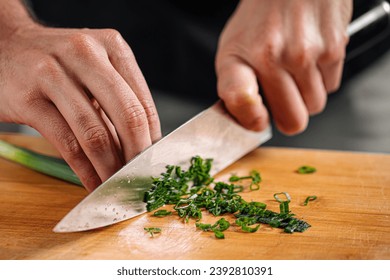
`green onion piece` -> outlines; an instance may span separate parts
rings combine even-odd
[[[267,205],[265,203],[252,201],[251,203],[250,201],[250,205],[255,207],[258,208],[265,209]]]
[[[286,192],[279,192],[281,193],[276,193],[275,192],[274,197],[280,204],[279,206],[280,210],[280,214],[287,214],[290,212],[289,209],[289,204],[291,200],[291,199],[290,195]],[[285,200],[284,200],[278,196],[280,195],[284,195],[285,196]]]
[[[249,179],[252,177],[248,176],[240,177],[236,175],[232,175],[229,179],[230,182],[235,182],[239,181],[243,179]]]
[[[223,218],[222,218],[218,220],[212,227],[215,232],[216,228],[218,231],[224,231],[230,227],[230,223],[226,220]]]
[[[279,206],[280,208],[280,213],[283,214],[288,214],[290,212],[289,209],[289,203],[291,202],[287,201],[282,201],[284,202],[281,202]]]
[[[250,186],[250,190],[258,190],[260,189],[260,185],[259,185],[262,180],[262,179],[259,172],[255,170],[252,170],[250,174],[251,174],[252,178],[252,182]]]
[[[246,225],[243,225],[241,228],[242,230],[246,232],[253,233],[257,231],[259,229],[260,225],[259,223],[256,227],[250,227]]]
[[[299,224],[297,220],[290,220],[288,224],[284,229],[284,232],[288,233],[292,233],[297,230],[297,229],[299,226]]]
[[[250,217],[245,216],[237,218],[235,222],[236,222],[237,225],[241,226],[248,225],[252,225],[256,223],[257,222],[256,217]]]
[[[299,167],[297,171],[300,174],[308,174],[316,172],[316,168],[311,166],[305,165],[300,167]]]
[[[251,183],[250,186],[250,190],[253,191],[261,189],[260,188],[259,184],[253,183]]]
[[[222,218],[212,225],[211,224],[197,223],[196,222],[196,227],[204,231],[224,231],[230,227],[230,224],[226,219]]]
[[[241,229],[246,232],[253,233],[257,231],[260,226],[260,224],[259,224],[255,227],[249,227],[249,226],[254,224],[258,222],[257,221],[256,217],[247,217],[243,216],[245,217],[240,217],[237,219],[236,220],[236,224],[242,227],[241,228]]]
[[[279,220],[275,219],[276,220],[271,220],[269,223],[270,226],[276,228],[278,228],[281,224],[281,222]]]
[[[290,195],[286,192],[279,192],[281,193],[276,193],[273,195],[276,200],[280,203],[285,202],[283,201],[287,201],[290,202],[291,200],[291,199]],[[287,200],[283,200],[278,196],[280,195],[284,195],[286,199]]]
[[[305,200],[303,204],[305,206],[307,206],[309,202],[309,201],[313,201],[317,199],[317,196],[313,195],[315,196],[308,196]]]
[[[197,223],[195,224],[197,228],[201,229],[203,231],[211,231],[212,226],[211,224]]]
[[[30,150],[25,148],[20,147],[10,144],[6,141],[0,140],[0,156],[11,161],[18,163],[35,171],[54,177],[82,186],[82,184],[80,180],[77,176],[64,160],[54,157],[41,154]]]
[[[196,223],[196,227],[204,231],[213,231],[217,239],[224,239],[224,236],[223,231],[227,230],[230,226],[230,223],[226,220],[223,218],[222,218],[212,225],[210,224]]]
[[[230,182],[235,182],[240,181],[246,179],[250,179],[252,180],[250,184],[250,190],[258,190],[260,189],[260,185],[259,185],[262,180],[262,179],[259,172],[255,170],[252,170],[248,176],[242,176],[232,175],[229,179]]]
[[[161,231],[161,228],[153,227],[148,227],[150,228],[145,228],[143,229],[151,235],[151,237],[154,237],[154,234],[161,233],[162,229]]]
[[[163,217],[167,216],[172,215],[172,212],[167,210],[159,210],[155,212],[154,211],[153,216],[159,217]]]
[[[224,239],[225,237],[223,232],[219,231],[215,230],[217,231],[214,231],[215,237],[218,239]]]

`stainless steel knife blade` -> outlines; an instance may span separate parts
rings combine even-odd
[[[166,165],[181,165],[184,169],[189,167],[190,159],[196,155],[206,158],[214,158],[211,174],[214,175],[263,143],[272,137],[270,127],[261,132],[255,132],[244,129],[229,115],[221,102],[217,103],[193,118],[147,149],[128,163],[91,193],[63,218],[54,228],[54,232],[73,232],[89,230],[106,226],[126,220],[146,212],[146,205],[143,201],[144,193],[151,188],[152,176],[159,176],[165,169]]]

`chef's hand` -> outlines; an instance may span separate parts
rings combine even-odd
[[[91,191],[132,158],[161,137],[160,125],[156,109],[147,85],[130,48],[118,32],[113,30],[67,29],[50,28],[33,23],[18,28],[5,37],[0,37],[0,121],[26,124],[36,129],[54,145],[79,177],[86,188]]]
[[[272,116],[279,130],[289,135],[301,132],[306,128],[309,116],[321,112],[325,106],[328,93],[335,91],[340,85],[346,46],[348,41],[346,30],[351,17],[352,9],[352,0],[339,1],[317,0],[241,0],[235,12],[231,17],[221,34],[216,59],[216,71],[218,79],[218,93],[228,109],[244,127],[254,130],[262,130],[268,123],[268,113],[259,94],[258,80],[262,87]]]

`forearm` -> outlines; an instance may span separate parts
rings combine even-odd
[[[17,30],[22,26],[26,26],[34,23],[34,21],[31,17],[27,9],[21,0],[0,0],[0,40],[6,38]]]

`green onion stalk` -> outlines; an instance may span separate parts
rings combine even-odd
[[[18,163],[33,170],[74,184],[82,186],[81,181],[69,166],[64,160],[59,158],[41,154],[28,149],[13,145],[3,140],[0,140],[0,156],[4,158],[13,162]]]

